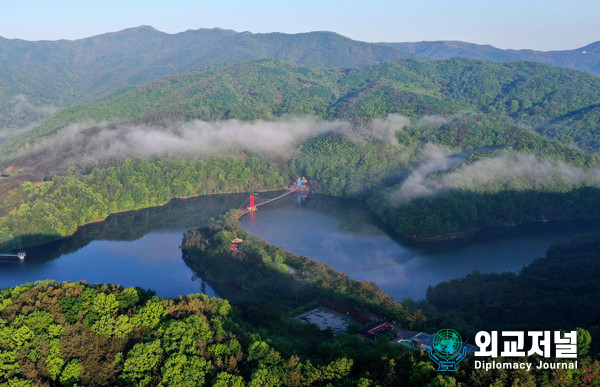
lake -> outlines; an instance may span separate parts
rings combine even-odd
[[[72,282],[84,280],[90,283],[114,283],[129,287],[137,286],[155,291],[159,297],[171,297],[199,292],[216,297],[214,290],[194,274],[182,260],[180,245],[184,232],[194,227],[208,224],[211,218],[217,216],[233,207],[240,206],[248,196],[243,194],[206,196],[184,200],[176,199],[164,206],[111,215],[105,221],[81,227],[73,236],[42,246],[28,249],[26,259],[22,262],[15,260],[0,260],[0,288],[47,279]]]
[[[543,256],[548,247],[556,243],[569,240],[575,233],[600,231],[600,222],[582,222],[552,223],[489,231],[467,241],[452,241],[425,245],[401,243],[392,238],[362,203],[311,194],[305,201],[292,195],[261,208],[256,213],[241,219],[242,227],[273,244],[284,247],[294,253],[313,257],[356,279],[373,281],[400,302],[403,298],[423,299],[428,286],[465,275],[476,270],[483,272],[517,271],[537,257]],[[207,196],[183,200],[177,199],[164,206],[112,215],[105,221],[81,227],[73,236],[29,250],[24,263],[17,260],[0,260],[0,288],[47,279],[62,281],[86,281],[90,283],[116,283],[128,287],[137,286],[156,291],[158,296],[169,297],[201,292],[215,297],[215,291],[184,264],[179,246],[184,232],[190,228],[208,224],[212,218],[234,207],[239,207],[248,197],[244,194]]]
[[[388,235],[385,229],[369,211],[364,203],[316,195],[310,195],[305,201],[292,195],[260,209],[256,212],[240,220],[244,229],[274,245],[281,246],[298,255],[304,255],[325,263],[355,279],[372,281],[398,301],[408,298],[424,300],[427,287],[477,271],[492,272],[518,271],[536,258],[545,256],[546,251],[551,245],[570,240],[575,234],[600,231],[600,221],[562,222],[537,224],[491,230],[478,234],[475,238],[434,243],[400,243]]]

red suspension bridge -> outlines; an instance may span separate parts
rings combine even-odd
[[[298,178],[298,183],[295,185],[291,185],[285,192],[278,196],[273,198],[265,199],[259,198],[255,195],[251,195],[246,203],[242,207],[244,214],[256,211],[258,207],[268,204],[283,198],[293,193],[307,194],[310,190],[307,184],[307,180],[303,177],[302,179]]]

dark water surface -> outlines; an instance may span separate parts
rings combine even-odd
[[[548,247],[556,243],[569,240],[575,233],[600,231],[600,222],[574,222],[538,225],[488,232],[472,240],[430,245],[407,245],[396,241],[386,234],[362,203],[314,195],[303,201],[293,195],[261,208],[257,213],[241,219],[242,227],[273,244],[282,246],[294,253],[309,256],[324,262],[356,279],[373,281],[397,300],[406,298],[423,299],[428,286],[476,271],[487,272],[517,271],[537,257],[543,256]],[[116,283],[127,287],[138,286],[155,290],[159,296],[170,297],[201,292],[215,297],[216,293],[184,264],[179,247],[184,232],[193,227],[208,224],[211,218],[243,203],[247,194],[210,196],[184,200],[174,200],[166,206],[112,215],[105,222],[84,226],[73,236],[41,247],[29,249],[26,261],[0,260],[0,288],[47,279],[62,281],[86,281],[90,283]]]
[[[84,280],[90,283],[112,283],[130,287],[137,286],[155,291],[159,297],[170,297],[201,292],[212,296],[216,295],[213,289],[193,274],[183,261],[180,248],[183,233],[191,228],[208,224],[211,218],[243,203],[247,195],[215,195],[183,200],[175,199],[165,206],[111,215],[106,221],[82,227],[72,236],[50,244],[27,250],[27,257],[23,263],[16,260],[0,260],[0,288],[47,279],[59,281],[77,281]]]
[[[325,262],[337,270],[347,273],[351,278],[374,282],[395,299],[401,301],[406,298],[423,299],[428,286],[463,276],[474,271],[487,272],[518,271],[536,258],[545,256],[546,251],[551,245],[570,240],[575,234],[596,231],[600,231],[600,221],[562,222],[530,225],[487,231],[470,240],[457,240],[431,244],[412,244],[400,243],[389,236],[369,212],[364,204],[316,195],[312,195],[302,202],[293,195],[258,210],[254,215],[242,217],[241,222],[243,228],[272,244],[283,247],[295,254],[309,256],[318,261]]]

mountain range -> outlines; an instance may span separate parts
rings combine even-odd
[[[570,147],[596,152],[600,149],[600,129],[597,119],[600,115],[600,78],[581,72],[528,62],[496,63],[464,58],[436,61],[408,59],[345,70],[306,67],[272,59],[219,64],[188,74],[167,76],[101,101],[73,106],[61,110],[35,127],[5,142],[1,148],[3,158],[74,123],[126,122],[164,126],[170,123],[194,120],[213,121],[237,119],[241,121],[268,120],[278,117],[312,115],[328,120],[342,119],[352,121],[370,119],[396,113],[413,119],[431,115],[449,117],[464,114],[482,115],[499,122],[524,128]]]
[[[4,41],[0,55],[3,61],[0,100],[4,130],[0,132],[0,212],[0,242],[16,248],[39,244],[72,234],[79,225],[106,218],[111,213],[164,204],[173,198],[219,193],[283,188],[290,176],[308,176],[315,184],[315,191],[333,196],[367,200],[370,209],[399,235],[409,238],[444,238],[450,235],[469,235],[481,229],[552,219],[572,220],[599,217],[600,76],[530,61],[496,62],[462,57],[438,60],[384,45],[357,42],[326,31],[295,35],[238,33],[224,30],[200,30],[168,35],[147,26],[75,41],[40,42]],[[29,120],[31,127],[14,130]]]
[[[583,47],[571,50],[553,51],[518,50],[510,49],[500,49],[490,45],[481,45],[458,41],[422,41],[424,42],[400,43],[379,43],[384,46],[392,47],[405,53],[436,60],[463,57],[498,62],[521,61],[529,61],[543,63],[548,65],[584,71],[600,76],[600,40]]]
[[[167,300],[154,297],[154,291],[108,284],[60,283],[48,280],[0,290],[0,385],[178,385],[211,383],[216,386],[257,385],[439,385],[544,384],[585,384],[598,379],[600,349],[590,344],[600,335],[597,324],[600,236],[592,234],[554,248],[517,274],[475,274],[427,289],[428,302],[396,302],[370,281],[357,281],[329,266],[267,244],[239,227],[237,220],[246,205],[227,195],[213,211],[236,207],[210,222],[186,208],[175,214],[172,199],[217,194],[264,192],[283,189],[300,175],[309,178],[311,192],[364,202],[379,227],[409,248],[425,249],[421,243],[443,241],[432,249],[470,246],[445,244],[458,237],[503,238],[501,227],[543,222],[600,219],[600,80],[597,69],[599,42],[569,53],[505,50],[459,42],[361,43],[330,32],[253,34],[218,29],[189,31],[170,35],[145,26],[74,41],[31,41],[0,39],[0,252],[39,246],[27,252],[27,265],[45,263],[34,252],[74,246],[83,234],[67,240],[80,226],[108,219],[111,214],[126,213],[103,224],[120,240],[135,237],[129,228],[148,223],[148,213],[139,209],[159,206],[202,228],[187,231],[181,243],[181,257],[195,275],[227,301],[198,294]],[[368,316],[427,333],[449,325],[469,338],[482,329],[577,329],[579,371],[541,369],[531,373],[470,371],[469,361],[452,377],[436,373],[423,351],[409,351],[381,336],[373,342],[354,336]],[[321,304],[355,317],[345,336],[292,320],[293,315]],[[372,232],[361,220],[346,216],[343,227],[349,239]],[[386,261],[365,251],[365,264],[385,269]],[[100,228],[89,228],[82,239],[103,240]],[[231,240],[241,238],[244,246],[231,250]],[[518,232],[547,232],[545,228],[521,228]],[[188,227],[166,219],[170,230]],[[346,210],[325,204],[328,213]]]
[[[140,85],[167,75],[184,74],[219,62],[242,61],[264,58],[279,59],[298,64],[323,67],[351,67],[367,65],[399,59],[410,55],[389,47],[355,41],[330,32],[315,32],[291,35],[278,33],[264,34],[239,33],[221,29],[203,29],[184,32],[172,35],[158,31],[151,27],[143,26],[79,40],[42,41],[34,42],[15,39],[11,40],[0,38],[0,128],[13,128],[28,124],[31,118],[38,119],[40,107],[63,107],[79,103],[92,101],[118,91]]]
[[[216,63],[271,58],[305,66],[333,68],[365,66],[407,58],[442,59],[462,56],[500,62],[516,60],[536,61],[552,65],[587,71],[600,76],[600,41],[579,49],[568,51],[541,52],[529,50],[502,50],[492,47],[459,42],[383,43],[378,44],[355,41],[332,32],[313,32],[297,34],[270,33],[257,34],[220,29],[208,29],[190,30],[175,34],[166,34],[146,25],[138,27],[78,40],[34,41],[0,38],[0,130],[22,128],[66,106],[99,100],[168,75],[177,75],[192,72]]]

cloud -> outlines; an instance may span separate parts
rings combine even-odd
[[[477,161],[473,163],[458,165],[469,153],[451,154],[449,150],[428,143],[424,149],[421,161],[399,188],[388,195],[391,200],[403,202],[416,198],[435,194],[448,189],[465,189],[481,192],[503,190],[537,190],[558,191],[586,185],[600,186],[600,168],[584,169],[558,161],[543,159],[532,154],[503,152],[496,156]],[[436,173],[447,170],[447,173]]]
[[[436,188],[431,185],[427,178],[430,175],[450,168],[458,163],[462,158],[458,155],[453,155],[449,149],[433,144],[429,143],[424,146],[421,157],[421,160],[417,167],[412,170],[399,189],[391,194],[392,199],[402,201],[406,201],[414,198],[433,194]]]
[[[585,169],[554,160],[542,159],[532,154],[521,153],[513,154],[505,152],[500,156],[481,160],[472,164],[464,166],[456,171],[438,178],[436,183],[444,187],[458,188],[463,187],[484,187],[492,183],[505,185],[513,189],[525,189],[548,190],[567,189],[574,186],[591,185],[600,185],[600,168]],[[520,180],[515,183],[515,179]]]
[[[417,125],[420,126],[430,126],[428,125],[437,126],[441,126],[449,123],[454,120],[457,116],[451,117],[436,115],[430,115],[428,116],[424,116],[418,119],[417,121]]]
[[[347,138],[358,143],[366,141],[371,141],[374,139],[386,141],[393,145],[398,145],[398,141],[396,135],[402,129],[411,124],[411,120],[409,118],[396,114],[391,114],[384,118],[374,118],[364,123],[353,125],[347,122],[343,122],[338,131]]]
[[[256,152],[267,158],[288,160],[292,158],[298,146],[309,138],[329,132],[337,132],[354,141],[370,141],[377,139],[388,141],[392,144],[397,144],[396,133],[411,122],[408,118],[394,114],[382,119],[374,119],[360,125],[354,125],[345,121],[324,121],[311,116],[264,121],[243,122],[236,120],[210,122],[200,121],[169,123],[159,126],[139,124],[117,124],[105,122],[95,123],[77,123],[69,125],[56,134],[21,152],[17,157],[30,165],[47,170],[58,167],[76,166],[89,168],[107,161],[131,158],[163,157],[174,158],[205,158],[217,156],[226,153],[248,151]]]
[[[30,102],[26,96],[22,94],[18,94],[13,97],[16,101],[15,105],[13,107],[13,113],[19,116],[32,116],[36,119],[40,119],[42,117],[46,117],[54,113],[57,109],[52,106],[36,106]]]
[[[396,114],[389,114],[386,118],[380,119],[379,118],[373,119],[367,124],[367,133],[375,138],[385,140],[394,145],[398,144],[396,133],[411,123],[409,118]]]
[[[205,158],[217,156],[227,152],[244,151],[253,151],[270,158],[289,159],[293,156],[297,145],[308,138],[331,131],[338,130],[345,123],[337,121],[327,122],[310,117],[303,117],[268,121],[242,122],[234,120],[212,122],[198,121],[172,124],[160,127],[145,125],[99,123],[71,124],[55,135],[23,152],[19,156],[38,163],[43,156],[45,164],[63,167],[73,165],[89,167],[105,161],[128,158],[166,157],[175,158]]]
[[[1,144],[19,132],[15,131],[17,130],[10,130],[6,129],[4,130],[0,130],[0,144]]]
[[[51,106],[36,106],[30,102],[26,96],[22,94],[13,95],[10,101],[12,108],[6,108],[5,110],[7,121],[5,121],[7,128],[0,128],[0,145],[12,137],[23,133],[32,128],[42,119],[54,113],[57,109]]]

